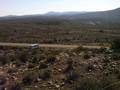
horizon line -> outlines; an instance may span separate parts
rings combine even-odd
[[[5,17],[12,16],[10,17],[14,16],[12,17],[17,16],[24,16],[37,15],[44,15],[52,12],[53,13],[59,13],[72,12],[97,12],[108,11],[112,10],[119,9],[120,7],[117,8],[105,10],[97,10],[93,11],[95,10],[91,11],[87,10],[89,11],[85,10],[87,11],[51,11],[53,10],[46,12],[41,13],[37,13],[25,14],[12,14],[4,15],[0,15],[0,17]]]

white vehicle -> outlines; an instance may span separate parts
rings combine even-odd
[[[39,45],[37,44],[33,44],[29,47],[32,49],[39,48]]]

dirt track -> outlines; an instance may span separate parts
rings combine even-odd
[[[38,43],[39,47],[43,47],[54,48],[69,48],[70,49],[79,47],[79,45],[67,45],[53,44],[39,44]],[[10,43],[0,42],[0,46],[5,46],[18,47],[27,47],[32,45],[33,44],[21,43]],[[91,48],[101,48],[101,46],[84,46],[82,47]]]

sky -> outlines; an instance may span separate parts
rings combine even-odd
[[[114,9],[120,7],[120,0],[0,0],[0,16],[13,15],[22,15],[39,14],[46,13],[51,11],[58,12],[75,11],[102,11]]]

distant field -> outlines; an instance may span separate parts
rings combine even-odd
[[[110,42],[113,38],[120,38],[120,25],[116,24],[108,24],[100,25],[82,24],[74,24],[68,21],[61,20],[45,21],[39,22],[40,20],[29,21],[25,20],[7,20],[5,21],[0,21],[0,42],[8,42],[25,43],[39,43],[56,44],[91,44],[95,45],[99,43],[106,43]]]

